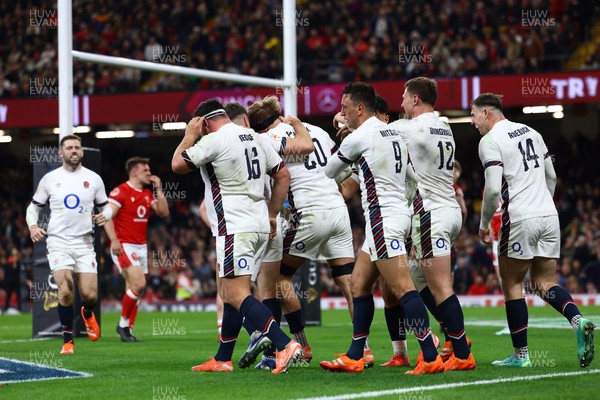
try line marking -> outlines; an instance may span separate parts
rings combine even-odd
[[[467,382],[460,382],[449,384],[442,384],[430,386],[423,386],[407,388],[376,391],[356,393],[352,393],[332,396],[326,396],[297,399],[298,400],[345,400],[363,398],[369,398],[414,392],[424,392],[434,390],[447,389],[461,387],[493,384],[522,381],[528,381],[551,378],[558,377],[564,377],[600,373],[600,369],[593,369],[591,370],[575,372],[557,373],[538,375],[518,376],[509,378],[505,378]]]

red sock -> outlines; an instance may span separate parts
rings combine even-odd
[[[132,290],[128,289],[123,297],[122,304],[122,312],[121,316],[124,318],[128,318],[132,312],[133,308],[136,306],[139,295]]]
[[[131,331],[133,328],[134,323],[137,316],[138,308],[140,300],[138,299],[135,303],[129,315],[129,327]]]

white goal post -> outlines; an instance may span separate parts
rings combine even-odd
[[[283,16],[284,74],[282,80],[250,76],[170,65],[77,51],[72,50],[73,31],[72,22],[72,0],[58,0],[58,38],[59,84],[59,140],[72,132],[73,124],[73,58],[82,61],[143,70],[232,82],[250,85],[277,88],[283,88],[284,92],[283,106],[286,114],[297,116],[297,99],[295,87],[297,79],[296,54],[296,13],[295,0],[283,0]]]

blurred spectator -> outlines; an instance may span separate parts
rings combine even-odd
[[[487,295],[488,293],[488,288],[486,284],[484,282],[483,278],[480,274],[476,274],[474,280],[473,284],[469,287],[468,294],[471,295]]]
[[[193,279],[193,270],[190,268],[186,268],[182,271],[177,274],[176,295],[175,299],[178,301],[191,300],[195,297],[197,290],[194,284]]]
[[[4,285],[5,297],[4,312],[6,313],[11,307],[18,311],[21,310],[20,279],[20,271],[21,273],[19,251],[15,248],[11,248],[8,258],[3,256],[1,260],[2,264],[2,268],[4,271]]]

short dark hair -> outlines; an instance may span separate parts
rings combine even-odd
[[[231,102],[227,104],[226,103],[225,108],[224,108],[228,116],[232,121],[242,115],[248,115],[247,110],[240,104],[236,102]]]
[[[437,82],[431,79],[423,77],[418,77],[409,80],[405,83],[404,88],[411,93],[415,94],[421,99],[423,103],[435,106],[438,96],[438,87]]]
[[[375,111],[376,94],[374,88],[370,85],[364,82],[350,82],[344,87],[342,91],[342,95],[348,95],[352,101],[356,104],[362,103],[367,110],[371,112]]]
[[[128,174],[130,173],[132,169],[136,167],[139,164],[149,164],[149,158],[139,157],[136,156],[128,159],[125,164],[125,168]]]
[[[488,107],[494,108],[502,112],[503,112],[502,99],[504,95],[500,95],[492,93],[483,93],[476,98],[472,101],[471,105],[479,108]]]
[[[387,115],[389,111],[389,107],[387,101],[381,95],[377,94],[376,95],[375,103],[374,105],[374,109],[375,113],[381,114],[385,114]]]
[[[62,148],[65,141],[70,140],[76,140],[80,142],[80,145],[82,141],[81,137],[77,136],[78,135],[70,134],[72,135],[67,135],[63,137],[60,141],[60,147]]]
[[[202,117],[212,112],[220,109],[224,109],[223,105],[217,100],[212,98],[203,102],[198,105],[194,112],[194,117]]]

